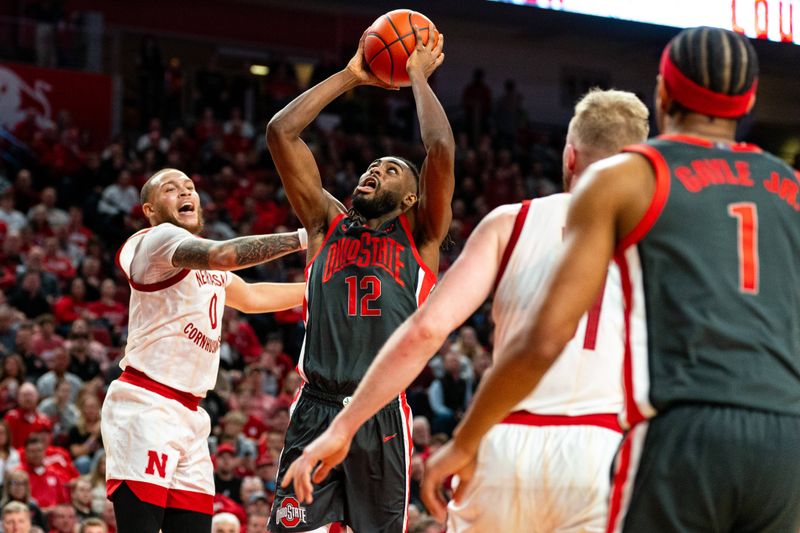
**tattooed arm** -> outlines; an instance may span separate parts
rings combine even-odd
[[[298,232],[242,237],[225,241],[215,241],[198,238],[185,239],[177,248],[172,257],[172,266],[179,268],[185,268],[197,270],[213,270],[232,271],[242,269],[270,261],[301,249],[301,244]]]

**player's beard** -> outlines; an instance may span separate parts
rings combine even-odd
[[[188,231],[193,234],[197,235],[203,230],[204,222],[202,211],[202,209],[199,205],[196,210],[197,220],[196,224],[186,224],[175,217],[164,207],[159,205],[155,205],[154,208],[158,217],[159,223],[169,222]]]
[[[354,196],[352,200],[352,206],[356,211],[368,220],[376,219],[394,210],[400,205],[401,199],[400,193],[387,190],[379,192],[376,192],[370,197],[361,193]]]

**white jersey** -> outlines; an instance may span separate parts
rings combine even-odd
[[[225,304],[226,288],[232,279],[231,274],[224,271],[179,269],[172,266],[172,257],[179,244],[186,239],[195,237],[186,230],[167,223],[135,233],[123,246],[117,254],[117,263],[131,285],[128,338],[124,357],[119,364],[123,370],[129,366],[144,373],[153,380],[178,390],[202,397],[215,386],[219,364],[219,354],[221,342],[221,322]]]
[[[613,263],[609,269],[602,297],[587,314],[582,317],[575,335],[532,393],[515,407],[514,411],[526,411],[537,414],[573,416],[602,413],[618,413],[622,407],[623,398],[621,378],[622,374],[624,321],[622,293],[618,268]],[[530,309],[535,301],[542,299],[544,284],[551,270],[557,249],[561,246],[571,195],[563,193],[523,203],[501,264],[493,305],[493,317],[495,326],[495,357],[501,356],[509,341],[530,318]]]

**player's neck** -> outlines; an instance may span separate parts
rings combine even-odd
[[[379,228],[386,222],[394,219],[401,215],[403,211],[399,209],[394,210],[377,218],[369,219],[364,219],[363,225],[369,228],[374,230]]]
[[[737,120],[717,118],[711,119],[707,116],[695,113],[687,113],[685,114],[679,114],[667,118],[663,133],[675,135],[684,135],[696,137],[713,141],[728,142],[735,142]]]

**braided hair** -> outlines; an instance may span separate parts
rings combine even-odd
[[[732,31],[708,27],[699,27],[682,31],[671,42],[669,53],[670,59],[682,74],[699,85],[716,93],[733,96],[745,93],[752,87],[758,75],[758,59],[755,51],[748,38]],[[667,114],[684,113],[691,111],[677,102],[673,101]]]

